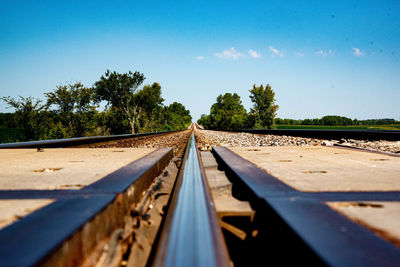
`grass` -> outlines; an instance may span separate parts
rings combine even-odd
[[[276,125],[277,129],[322,129],[343,130],[400,130],[400,124],[391,124],[389,125],[361,125],[341,126],[335,126],[315,125]]]
[[[5,126],[1,125],[3,126],[0,126],[0,143],[6,143],[23,141],[24,140],[24,136],[22,131],[21,129],[13,128],[9,128]]]

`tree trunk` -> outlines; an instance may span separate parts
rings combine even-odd
[[[134,134],[135,134],[135,125],[134,121],[130,120],[129,121],[131,129],[131,133]]]

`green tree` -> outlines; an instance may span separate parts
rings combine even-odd
[[[242,104],[242,102],[239,95],[235,93],[234,94],[228,93],[223,94],[225,95],[220,95],[216,98],[217,102],[212,105],[210,113],[210,122],[209,129],[240,129],[245,127],[246,120],[247,114],[245,109]]]
[[[94,91],[97,102],[106,101],[108,105],[112,105],[115,111],[122,112],[126,117],[129,123],[132,134],[136,132],[138,120],[138,115],[140,118],[140,111],[137,105],[134,104],[135,97],[134,95],[138,87],[142,84],[145,79],[145,76],[137,71],[133,73],[130,71],[127,73],[121,74],[107,70],[105,74],[101,76],[100,80],[94,84]]]
[[[202,126],[206,129],[209,129],[210,127],[210,115],[202,114],[200,119],[198,119],[197,123]]]
[[[96,108],[93,104],[94,96],[93,89],[84,87],[81,83],[77,82],[78,83],[59,86],[52,92],[44,93],[47,98],[46,106],[47,108],[54,107],[53,112],[56,128],[60,128],[65,127],[66,129],[57,132],[62,132],[66,134],[66,136],[62,136],[56,135],[59,137],[73,137],[91,135],[96,127],[96,124],[94,118],[96,112]],[[58,124],[59,121],[62,125]]]
[[[341,125],[345,126],[348,125],[352,125],[353,123],[352,119],[345,117],[333,115],[329,115],[321,118],[320,121],[321,125]]]
[[[15,125],[14,117],[14,113],[0,113],[0,126],[6,126],[12,128],[13,128],[17,125]]]
[[[250,98],[253,104],[253,107],[250,112],[256,114],[257,118],[255,128],[266,128],[271,129],[275,127],[274,123],[274,119],[279,106],[275,104],[275,94],[270,85],[268,83],[265,87],[261,84],[258,88],[254,83],[252,90],[249,90],[250,94]]]
[[[100,125],[98,126],[101,126],[106,129],[105,132],[107,132],[111,134],[120,134],[127,133],[131,132],[131,130],[129,122],[125,114],[116,108],[112,106],[108,106],[103,112],[102,111],[99,117],[100,121],[99,120]]]
[[[135,94],[132,102],[133,108],[136,112],[135,123],[136,126],[140,126],[141,129],[134,129],[137,131],[156,131],[158,127],[159,122],[157,117],[161,114],[161,110],[163,107],[163,102],[164,100],[161,96],[161,86],[157,83],[153,83],[151,86],[147,85],[145,86]]]
[[[190,111],[185,108],[181,103],[175,102],[168,106],[164,107],[161,118],[161,123],[163,131],[164,130],[182,130],[186,129],[190,125],[192,118],[190,114]]]
[[[39,138],[40,130],[39,124],[40,126],[39,112],[45,107],[41,104],[42,100],[36,99],[36,100],[31,97],[27,97],[27,98],[20,96],[20,101],[16,100],[10,97],[2,97],[1,99],[5,102],[11,107],[15,109],[15,113],[14,118],[16,122],[16,126],[22,129],[26,140],[31,140]]]

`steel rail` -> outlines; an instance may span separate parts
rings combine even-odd
[[[265,222],[275,221],[280,225],[286,225],[280,230],[269,229],[283,235],[294,234],[295,238],[290,240],[300,240],[301,245],[309,250],[320,260],[329,266],[398,266],[400,262],[400,249],[361,226],[351,221],[325,205],[323,201],[332,201],[336,199],[340,201],[360,199],[371,200],[398,201],[400,192],[352,192],[323,192],[313,193],[299,192],[256,166],[225,147],[213,147],[213,152],[217,159],[233,182],[233,186],[241,187],[241,197],[250,201],[267,213]],[[278,253],[281,259],[288,253],[294,253],[294,251],[287,250]],[[294,256],[293,261],[299,263],[300,259]],[[289,243],[282,245],[286,250]],[[281,235],[274,240],[280,239]]]
[[[25,217],[11,225],[0,230],[0,266],[32,266],[36,265],[59,266],[75,266],[81,264],[99,242],[108,238],[115,229],[124,227],[124,216],[129,213],[130,206],[139,200],[144,189],[146,189],[168,164],[173,156],[172,148],[161,148],[125,166],[80,190],[75,190],[71,193],[66,192],[54,202]],[[49,198],[48,192],[35,190],[31,192],[24,190],[23,194],[33,195],[37,198]],[[6,195],[8,200],[12,192],[2,191],[0,195]],[[20,199],[18,192],[15,199]]]
[[[165,131],[161,132],[155,132],[132,134],[125,134],[117,135],[101,136],[79,137],[72,138],[58,139],[45,140],[37,141],[19,142],[13,143],[4,143],[0,144],[0,149],[23,148],[56,148],[76,146],[112,141],[140,137],[170,133],[177,132],[175,131]]]
[[[400,131],[390,130],[340,130],[318,129],[243,129],[241,130],[222,130],[224,131],[252,133],[253,134],[264,134],[293,136],[300,137],[308,138],[327,139],[337,140],[344,139],[373,140],[377,140],[400,141]]]
[[[178,178],[176,186],[169,210],[173,210],[168,212],[159,243],[153,262],[153,266],[166,266],[170,267],[174,266],[189,266],[193,267],[200,266],[231,266],[229,260],[227,249],[222,236],[222,232],[218,222],[215,210],[208,190],[208,186],[200,163],[194,136],[192,133],[185,155],[183,166]]]

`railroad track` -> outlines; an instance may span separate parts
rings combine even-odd
[[[126,163],[119,159],[122,163],[95,181],[89,180],[81,188],[57,187],[50,189],[0,189],[0,206],[2,200],[29,199],[52,199],[52,202],[0,230],[0,266],[198,266],[263,266],[267,264],[311,264],[337,266],[398,266],[400,262],[400,243],[395,233],[384,231],[363,217],[359,217],[346,213],[346,208],[378,210],[395,205],[395,213],[400,202],[399,159],[390,155],[373,154],[360,151],[345,151],[331,147],[280,147],[276,148],[242,147],[213,147],[212,151],[198,151],[196,141],[201,139],[202,131],[196,128],[191,136],[191,131],[149,136],[123,136],[124,140],[100,140],[101,144],[91,140],[89,153],[83,148],[62,149],[67,153],[70,149],[75,156],[82,151],[84,160],[90,161],[88,154],[99,151],[94,162],[100,162],[102,154],[105,158],[104,165],[113,157],[124,153],[138,159]],[[373,184],[374,179],[365,177],[366,181],[360,180],[346,184],[346,180],[327,182],[339,167],[345,169],[348,165],[338,166],[344,159],[353,160],[353,171],[361,166],[383,170],[381,184]],[[35,143],[33,155],[54,157],[52,149],[43,148],[43,144]],[[149,147],[149,142],[155,142],[157,147],[174,144],[181,140],[181,145],[174,145],[174,149]],[[42,174],[57,173],[56,169],[42,168]],[[296,176],[294,170],[297,165],[307,169]],[[331,165],[319,165],[318,158],[326,163],[332,160]],[[138,146],[145,147],[146,151],[139,155]],[[318,180],[323,182],[319,188],[312,187]],[[69,161],[70,165],[81,162],[75,158]],[[79,146],[88,146],[82,140]],[[391,220],[386,214],[384,220]],[[342,182],[346,188],[339,187]]]

